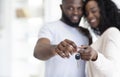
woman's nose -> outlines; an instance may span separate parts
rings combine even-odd
[[[87,17],[89,19],[91,19],[93,16],[92,12],[91,14],[90,12]]]

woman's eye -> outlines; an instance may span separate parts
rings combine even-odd
[[[93,10],[92,8],[92,13],[94,13],[98,10],[95,8]]]
[[[92,13],[96,13],[96,10],[92,10]]]

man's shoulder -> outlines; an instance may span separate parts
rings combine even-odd
[[[42,29],[46,29],[51,30],[57,29],[59,27],[63,24],[62,21],[58,20],[57,21],[49,22],[45,23],[42,27]]]
[[[48,22],[44,25],[52,25],[50,26],[58,25],[62,23],[60,20],[55,21],[49,22]]]

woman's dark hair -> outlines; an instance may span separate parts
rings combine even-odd
[[[78,27],[78,30],[84,34],[88,39],[89,41],[89,45],[91,45],[93,41],[92,42],[92,37],[89,31],[87,31],[89,30],[82,27]]]
[[[107,28],[112,27],[117,27],[120,31],[120,14],[119,10],[114,2],[110,0],[93,0],[97,2],[98,6],[100,9],[100,13],[101,17],[100,22],[98,27],[101,33],[102,34]],[[86,4],[90,1],[92,0],[86,0],[84,4],[84,8],[83,9],[85,17],[86,16],[85,9]]]

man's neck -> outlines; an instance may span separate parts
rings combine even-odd
[[[75,24],[71,22],[69,22],[69,21],[64,19],[64,18],[59,19],[66,24],[72,27],[77,27],[75,28],[79,27],[79,24]]]

